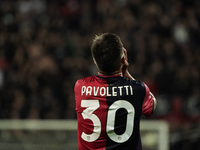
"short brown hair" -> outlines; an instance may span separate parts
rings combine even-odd
[[[98,69],[108,74],[113,72],[119,70],[121,66],[121,59],[123,51],[123,45],[119,37],[116,35],[112,33],[104,33],[98,36],[96,35],[94,39],[91,47],[91,51],[92,55],[95,60],[97,64]]]

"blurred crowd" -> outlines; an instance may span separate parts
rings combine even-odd
[[[90,52],[90,46],[95,35],[100,33],[109,32],[113,32],[119,36],[128,52],[129,71],[136,79],[144,81],[150,88],[156,97],[158,102],[157,110],[152,118],[157,119],[164,119],[171,123],[171,131],[187,131],[197,127],[200,120],[200,9],[200,0],[87,0],[0,0],[0,118],[7,119],[71,119],[76,118],[75,113],[75,105],[73,88],[77,79],[98,73],[93,63]],[[192,149],[187,141],[188,133],[181,132],[182,144],[174,144],[174,149]],[[198,149],[199,144],[195,145],[193,140],[194,149]],[[174,142],[178,137],[174,134]]]

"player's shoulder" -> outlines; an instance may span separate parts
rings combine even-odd
[[[91,82],[95,80],[96,78],[96,76],[94,75],[92,76],[90,76],[79,79],[76,81],[75,86],[77,86]]]
[[[134,82],[135,86],[143,91],[145,91],[145,93],[149,93],[150,91],[150,90],[146,83],[140,80],[135,80]]]
[[[145,83],[143,81],[135,79],[136,80],[125,79],[126,81],[127,82],[133,85],[133,86],[142,87],[140,88],[145,88]]]
[[[147,93],[145,92],[148,91],[148,87],[143,81],[136,79],[135,80],[125,79],[126,80],[124,84],[128,83],[128,84],[132,86],[133,89],[139,91],[143,93]]]

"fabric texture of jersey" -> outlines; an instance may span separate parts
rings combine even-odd
[[[141,144],[139,128],[140,130],[140,119],[142,115],[150,116],[152,114],[153,106],[153,97],[150,92],[146,84],[140,81],[126,79],[120,76],[116,75],[117,76],[92,76],[78,80],[76,83],[74,88],[76,104],[76,108],[78,124],[77,126],[78,134],[78,146],[79,150],[142,150]]]

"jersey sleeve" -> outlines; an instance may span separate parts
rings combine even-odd
[[[78,99],[80,91],[80,80],[77,80],[76,84],[75,82],[74,91],[76,104],[78,103]],[[77,107],[78,105],[77,104],[75,109],[77,111],[78,108]]]
[[[150,91],[148,87],[145,83],[143,83],[145,87],[146,93],[143,101],[142,110],[142,114],[146,116],[150,116],[153,112],[154,108],[154,101],[155,97],[153,95]]]

